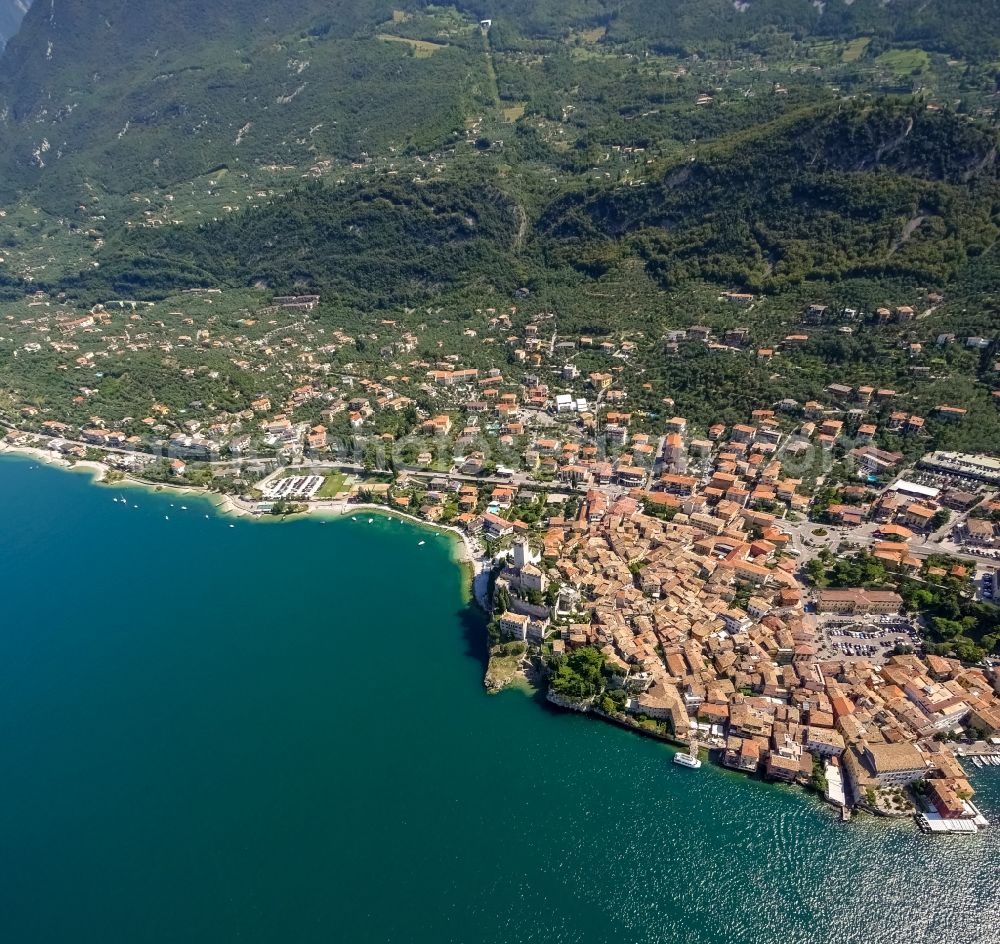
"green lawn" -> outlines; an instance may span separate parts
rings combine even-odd
[[[334,473],[326,477],[322,485],[316,494],[315,498],[334,498],[340,492],[346,490],[346,486],[347,476],[341,473]]]
[[[428,58],[442,49],[447,48],[447,45],[428,41],[397,36],[385,33],[379,33],[376,38],[383,41],[404,44],[409,46],[413,49],[415,57],[419,59]]]
[[[862,56],[870,43],[870,37],[860,37],[849,42],[844,49],[841,57],[843,62],[855,62]]]
[[[924,70],[930,66],[930,55],[922,49],[892,49],[879,56],[876,61],[879,65],[892,71],[899,76],[905,76],[916,70]]]

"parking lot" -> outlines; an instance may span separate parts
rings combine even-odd
[[[918,632],[909,619],[898,615],[876,616],[854,616],[829,615],[820,617],[820,645],[818,654],[820,659],[843,659],[849,661],[865,659],[879,665],[887,659],[898,644],[909,646],[919,653],[921,649],[921,641]]]

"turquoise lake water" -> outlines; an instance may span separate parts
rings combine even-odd
[[[1000,826],[971,839],[924,837],[909,824],[861,819],[846,825],[801,791],[754,782],[710,766],[694,772],[672,765],[667,747],[589,719],[554,711],[523,693],[483,694],[483,626],[467,609],[450,539],[387,519],[258,523],[218,517],[208,501],[93,485],[86,476],[0,458],[0,564],[5,590],[0,619],[0,941],[80,944],[130,942],[580,942],[994,944],[1000,940]],[[1000,822],[1000,768],[971,774],[985,812]]]

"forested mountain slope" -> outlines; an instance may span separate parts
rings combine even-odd
[[[708,146],[696,157],[668,168],[658,180],[642,187],[616,188],[597,187],[560,198],[543,215],[540,233],[560,244],[564,254],[584,261],[601,259],[608,241],[630,236],[659,278],[670,286],[695,277],[739,284],[752,291],[780,289],[784,284],[808,279],[887,275],[940,283],[950,280],[970,254],[977,255],[996,240],[1000,198],[996,134],[954,116],[912,107],[864,104],[809,109]]]
[[[544,0],[457,0],[461,23],[407,26],[399,35],[417,39],[423,46],[383,41],[386,24],[402,25],[412,12],[442,10],[419,0],[179,0],[169,3],[139,3],[116,0],[53,0],[35,5],[0,61],[0,196],[9,199],[26,188],[40,188],[44,204],[62,209],[87,200],[85,182],[121,194],[151,184],[168,185],[221,165],[300,162],[310,154],[351,160],[385,147],[425,149],[444,140],[497,95],[496,79],[483,62],[484,43],[469,17],[493,17],[489,43],[496,52],[512,51],[518,64],[540,44],[583,35],[599,50],[731,56],[735,50],[768,51],[798,37],[868,38],[874,51],[897,41],[986,64],[1000,59],[997,31],[980,25],[1000,22],[1000,0],[965,0],[959,17],[941,0],[834,0],[818,6],[803,0],[753,0],[735,5],[728,0],[571,0],[567,4]]]
[[[418,187],[384,179],[378,183],[330,189],[312,183],[260,210],[210,226],[180,230],[153,230],[112,242],[100,270],[73,281],[70,290],[98,298],[110,292],[154,298],[181,285],[260,285],[279,291],[318,287],[360,310],[418,303],[459,285],[499,286],[512,290],[511,257],[518,224],[514,203],[493,185],[431,182]]]
[[[593,185],[552,198],[515,253],[517,222],[514,196],[485,177],[411,185],[387,178],[376,184],[329,189],[314,185],[232,221],[182,230],[150,230],[111,240],[101,268],[80,283],[92,291],[163,293],[175,282],[249,284],[262,280],[271,287],[317,286],[363,308],[398,301],[416,304],[451,284],[481,282],[511,290],[516,271],[570,268],[595,278],[632,257],[668,289],[696,279],[768,293],[805,282],[880,277],[943,285],[996,241],[1000,219],[997,135],[953,116],[900,105],[810,108],[705,148],[696,158],[665,168],[657,179],[640,186]],[[483,164],[478,172],[488,176],[493,165]]]
[[[126,192],[152,184],[167,185],[227,164],[301,161],[314,152],[352,159],[390,144],[426,146],[461,125],[464,98],[470,94],[470,52],[452,44],[432,62],[408,56],[406,46],[354,35],[390,17],[393,4],[379,0],[291,0],[276,5],[252,0],[181,0],[167,4],[65,2],[36,6],[0,62],[0,100],[3,106],[0,188],[8,198],[21,189],[40,187],[45,204],[64,208],[87,199],[81,178],[113,192]]]
[[[718,43],[742,43],[764,31],[789,31],[797,35],[839,38],[868,34],[895,41],[916,43],[959,55],[993,59],[1000,48],[995,30],[983,29],[982,24],[995,23],[1000,15],[998,0],[974,0],[957,7],[946,0],[830,0],[819,5],[805,0],[749,0],[737,3],[725,0],[569,0],[565,3],[530,0],[465,0],[466,7],[482,16],[504,17],[510,30],[531,35],[557,36],[566,30],[605,26],[609,40],[647,43],[657,48],[688,52],[708,49]]]

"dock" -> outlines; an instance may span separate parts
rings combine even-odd
[[[967,800],[965,804],[968,816],[960,818],[944,818],[935,811],[927,811],[917,814],[915,818],[917,824],[921,831],[928,834],[953,834],[972,835],[976,834],[982,829],[988,827],[990,823],[977,807]]]

